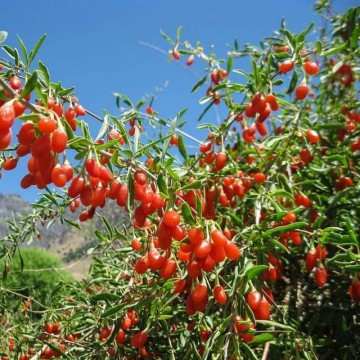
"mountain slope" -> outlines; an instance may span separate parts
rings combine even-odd
[[[61,224],[60,221],[53,223],[50,228],[42,227],[38,228],[41,234],[41,240],[35,239],[30,245],[24,244],[24,246],[33,246],[43,248],[59,257],[62,261],[67,269],[78,279],[87,275],[91,261],[91,257],[87,254],[87,250],[95,245],[98,240],[94,234],[95,230],[101,228],[102,224],[100,219],[95,217],[94,220],[85,223],[81,223],[82,229],[81,231],[65,223]],[[0,239],[8,233],[9,229],[6,221],[15,218],[19,219],[22,214],[27,214],[32,211],[31,205],[24,200],[18,195],[0,194]],[[120,226],[124,219],[125,212],[114,203],[109,203],[101,210],[101,214],[107,217],[111,223]],[[67,213],[68,217],[76,221],[78,214]]]

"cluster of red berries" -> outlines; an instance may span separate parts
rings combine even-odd
[[[305,267],[309,271],[314,271],[314,276],[316,283],[318,287],[322,287],[327,283],[328,274],[326,269],[323,264],[323,262],[327,256],[327,251],[325,246],[317,245],[317,247],[311,249],[306,255]]]

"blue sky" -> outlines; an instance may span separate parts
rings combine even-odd
[[[147,43],[167,51],[169,46],[160,35],[160,28],[173,37],[180,24],[183,28],[183,38],[193,43],[200,41],[206,52],[213,44],[217,57],[225,58],[228,44],[233,44],[235,37],[241,46],[247,43],[257,44],[260,39],[278,29],[282,18],[286,19],[287,26],[291,31],[300,32],[312,21],[316,22],[320,20],[313,11],[314,1],[306,0],[301,1],[267,0],[248,1],[232,0],[219,2],[211,0],[188,0],[176,1],[164,0],[99,1],[92,0],[58,1],[34,0],[24,5],[17,1],[10,1],[3,5],[0,14],[0,29],[9,32],[7,43],[12,46],[17,45],[16,35],[20,36],[29,48],[34,45],[41,35],[47,33],[47,38],[38,56],[48,67],[53,81],[61,80],[65,86],[75,86],[77,96],[85,107],[101,115],[104,108],[116,114],[116,110],[113,92],[125,93],[134,101],[153,94],[156,98],[154,106],[164,118],[173,117],[181,108],[190,107],[186,119],[195,123],[201,111],[197,104],[199,96],[190,96],[190,90],[198,77],[203,75],[203,68],[195,64],[191,72],[174,62],[170,63],[164,54],[140,43]],[[36,188],[24,191],[17,185],[25,171],[25,161],[21,161],[23,165],[13,172],[4,172],[0,184],[0,193],[20,193],[26,200],[35,201],[38,192]],[[358,4],[357,0],[334,0],[334,10],[341,11]]]

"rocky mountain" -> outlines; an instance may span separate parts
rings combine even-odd
[[[101,228],[102,223],[99,218],[81,224],[82,230],[77,229],[70,225],[59,221],[52,224],[49,228],[40,226],[39,229],[42,238],[33,240],[30,244],[25,244],[22,246],[33,246],[43,248],[59,257],[62,261],[67,269],[78,279],[87,275],[89,267],[91,263],[91,257],[87,254],[87,250],[95,245],[98,240],[94,233],[95,229]],[[20,218],[22,214],[27,214],[32,211],[31,205],[24,200],[18,195],[0,194],[0,238],[3,238],[8,233],[9,229],[7,221]],[[125,212],[114,203],[108,203],[101,211],[101,215],[107,216],[111,224],[121,225],[124,220]],[[67,213],[68,217],[77,223],[77,214]]]

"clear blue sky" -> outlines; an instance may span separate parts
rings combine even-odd
[[[278,29],[282,18],[286,19],[287,26],[291,31],[300,32],[312,21],[320,21],[313,11],[314,1],[277,0],[273,1],[264,0],[250,1],[233,0],[225,1],[183,0],[179,1],[161,0],[99,1],[92,0],[58,1],[35,0],[29,2],[9,1],[2,5],[0,16],[0,29],[9,32],[7,43],[12,46],[17,44],[16,34],[20,36],[28,47],[33,46],[41,35],[47,33],[47,38],[38,56],[48,67],[53,81],[61,80],[64,86],[76,86],[76,94],[85,107],[99,114],[106,108],[116,114],[113,92],[123,92],[135,101],[150,94],[156,96],[154,106],[165,118],[174,116],[179,109],[190,107],[187,119],[195,122],[201,110],[197,105],[198,96],[190,96],[190,89],[196,81],[196,76],[176,63],[169,63],[163,54],[139,43],[141,41],[168,50],[168,46],[160,34],[160,28],[173,37],[179,25],[183,25],[183,39],[195,43],[199,40],[206,51],[211,45],[215,45],[215,52],[220,58],[226,56],[227,44],[232,44],[236,37],[240,46],[249,43],[257,44],[260,39]],[[25,160],[16,172],[4,172],[0,184],[0,193],[20,193],[27,200],[34,201],[38,192],[36,188],[23,191],[18,185],[22,176],[25,172]],[[334,0],[334,8],[339,11],[358,5],[357,0]],[[194,71],[203,76],[202,68],[195,65]]]

